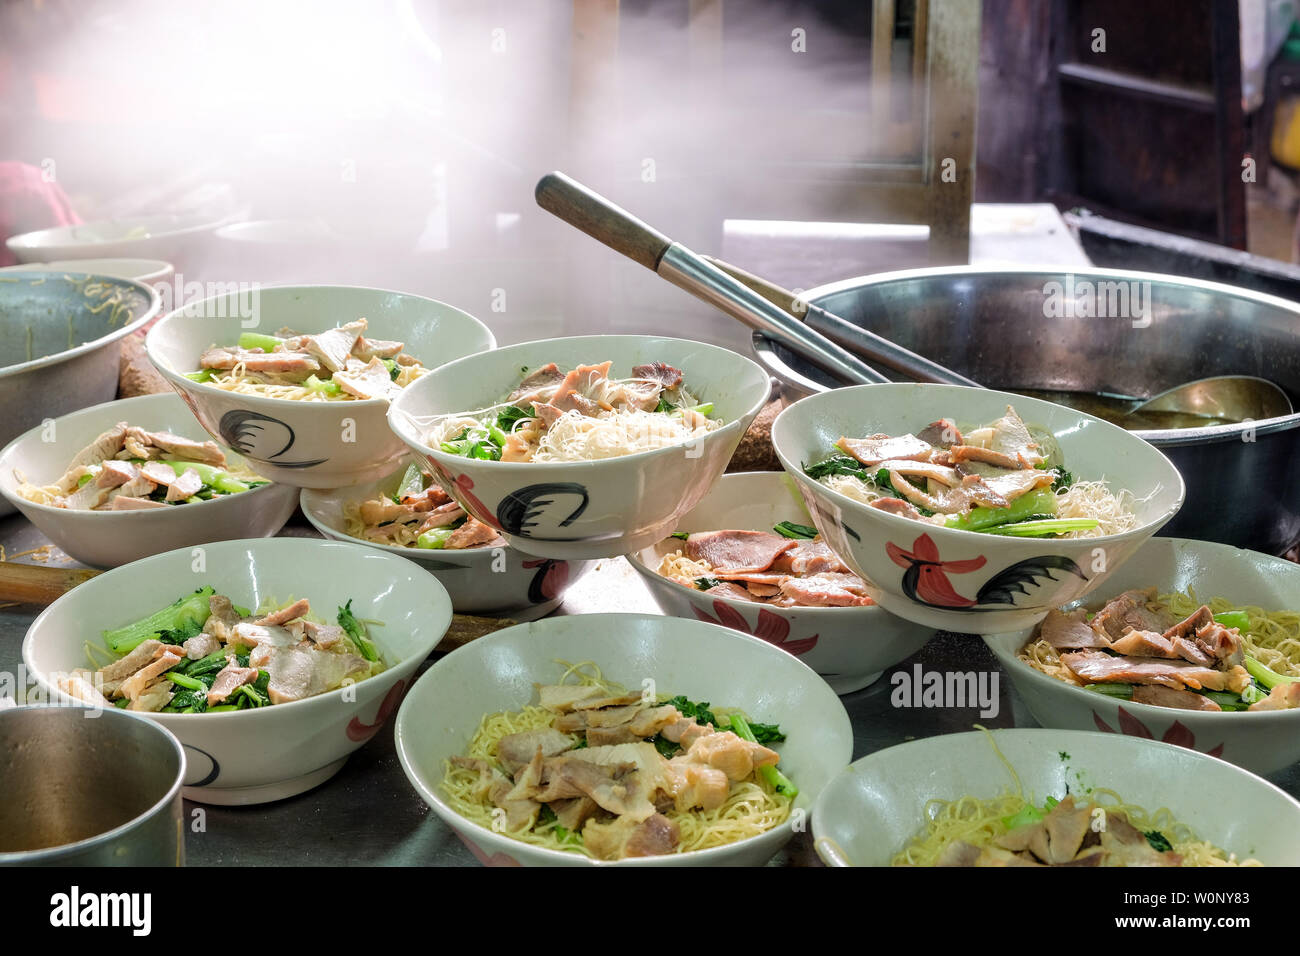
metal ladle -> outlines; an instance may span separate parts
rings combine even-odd
[[[1292,414],[1294,409],[1290,398],[1275,384],[1265,379],[1251,376],[1230,375],[1204,378],[1185,383],[1162,392],[1129,410],[1124,417],[1150,416],[1154,413],[1166,416],[1179,415],[1230,423],[1273,418]]]

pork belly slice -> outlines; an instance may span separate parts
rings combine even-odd
[[[197,472],[192,468],[186,468],[180,476],[174,476],[165,496],[165,501],[169,502],[184,501],[198,493],[203,485],[203,481]]]
[[[300,598],[288,606],[254,620],[252,624],[264,627],[279,626],[300,617],[309,612],[310,608],[308,599]]]
[[[964,445],[964,438],[954,422],[945,418],[933,422],[916,434],[917,439],[921,440],[938,449],[948,449],[955,445]]]
[[[216,676],[213,683],[206,696],[208,706],[216,705],[227,699],[233,692],[241,686],[255,682],[259,675],[259,669],[251,667],[244,668],[238,666],[234,656],[230,654],[227,658],[227,664]]]
[[[637,821],[622,817],[609,823],[601,823],[594,820],[588,821],[582,831],[584,845],[596,858],[608,860],[664,855],[673,851],[681,840],[678,825],[661,814],[656,813],[646,819]]]
[[[747,586],[730,581],[721,581],[716,585],[707,589],[704,593],[714,596],[740,601],[751,602],[756,602],[757,596],[750,591]]]
[[[1122,637],[1125,631],[1129,629],[1154,631],[1162,633],[1173,623],[1172,616],[1162,609],[1153,610],[1147,606],[1156,599],[1155,587],[1142,590],[1129,590],[1110,600],[1093,618],[1092,626],[1100,629],[1113,640]]]
[[[274,705],[307,698],[339,687],[346,679],[369,672],[369,663],[357,655],[335,653],[314,648],[290,647],[276,647],[263,645],[250,654],[250,665],[268,670],[270,677],[268,688],[270,699]]]
[[[68,474],[79,467],[99,463],[115,457],[122,449],[127,427],[127,422],[119,422],[112,428],[102,433],[75,455],[68,466]],[[75,478],[72,485],[64,487],[62,478],[58,484],[66,490],[71,490],[75,485]]]
[[[393,359],[404,349],[404,343],[398,341],[371,339],[362,335],[357,337],[350,354],[364,361],[368,361],[373,358],[388,359]]]
[[[1219,667],[1219,659],[1196,641],[1177,636],[1169,638],[1155,632],[1130,629],[1120,638],[1111,644],[1110,650],[1126,656],[1154,658],[1181,659],[1206,667]]]
[[[334,624],[323,624],[303,619],[298,619],[287,623],[286,628],[291,634],[302,639],[307,639],[320,648],[328,650],[348,640],[346,632],[341,626]]]
[[[1086,610],[1081,607],[1067,613],[1057,609],[1051,610],[1040,625],[1039,636],[1053,647],[1060,650],[1096,648],[1108,648],[1111,643],[1107,637],[1091,626],[1086,620]]]
[[[326,330],[320,333],[301,336],[295,343],[319,360],[326,368],[335,373],[345,368],[359,337],[367,329],[367,321],[362,318],[339,327]],[[372,363],[380,360],[372,357],[368,360]]]
[[[662,390],[670,390],[679,387],[683,380],[683,372],[661,361],[634,366],[631,371],[632,378],[643,379],[655,383]]]
[[[473,548],[488,545],[497,541],[500,537],[496,530],[484,524],[471,516],[458,528],[454,530],[445,543],[445,548],[451,550]]]
[[[1252,682],[1244,667],[1236,666],[1227,671],[1214,669],[1180,660],[1116,657],[1093,649],[1061,655],[1061,662],[1083,683],[1109,683],[1154,684],[1176,689],[1206,690],[1239,692]]]
[[[551,362],[539,367],[528,374],[506,399],[507,403],[524,408],[530,407],[533,402],[547,403],[559,384],[565,377],[565,373],[559,369],[555,362]]]
[[[143,433],[151,445],[174,457],[188,461],[222,467],[227,464],[225,453],[211,440],[198,441],[164,431],[147,431]]]
[[[685,541],[684,552],[688,558],[706,563],[719,572],[728,573],[762,572],[770,568],[777,557],[797,547],[797,541],[769,532],[742,530],[720,530],[691,533]]]
[[[568,713],[574,709],[575,704],[601,696],[603,692],[600,688],[589,685],[537,685],[540,706],[557,713]]]
[[[333,379],[342,390],[362,400],[378,398],[390,399],[400,392],[400,387],[394,383],[387,367],[378,359],[371,359],[369,363],[363,366],[358,361],[349,362],[346,367],[334,372]]]
[[[171,646],[152,661],[122,682],[118,688],[118,695],[134,700],[141,696],[147,686],[184,659],[181,649]]]
[[[869,468],[891,460],[929,461],[934,452],[933,446],[914,435],[891,436],[881,433],[858,439],[842,437],[835,443],[837,448]]]
[[[571,737],[552,728],[542,728],[503,736],[498,743],[497,757],[504,769],[512,776],[531,761],[535,753],[540,750],[544,757],[551,757],[571,749],[574,745]]]
[[[1002,453],[1017,460],[1021,467],[1034,467],[1043,463],[1044,459],[1037,443],[1033,441],[1027,427],[1017,414],[1012,406],[1008,405],[1004,416],[993,423],[993,435],[990,446],[994,451]]]

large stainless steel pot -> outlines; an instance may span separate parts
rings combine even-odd
[[[184,753],[176,737],[152,720],[116,709],[67,706],[23,706],[0,710],[0,865],[98,866],[111,865],[181,865],[183,861],[183,803]]]
[[[993,388],[1112,393],[1145,397],[1188,380],[1222,374],[1253,374],[1277,383],[1296,400],[1300,395],[1300,304],[1222,284],[1157,274],[1100,269],[1069,272],[1039,269],[1013,270],[958,267],[902,271],[855,278],[815,288],[803,294],[804,299]],[[1279,555],[1300,541],[1300,417],[1300,413],[1250,423],[1203,428],[1136,432],[1168,455],[1182,473],[1187,487],[1186,503],[1162,534],[1211,540]],[[834,380],[798,356],[755,333],[754,347],[760,361],[797,395],[835,386]],[[1106,462],[1071,463],[1079,474],[1105,475]]]

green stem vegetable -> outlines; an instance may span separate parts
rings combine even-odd
[[[345,605],[338,608],[337,617],[337,624],[341,626],[358,649],[363,657],[368,661],[378,661],[378,655],[373,643],[369,641],[363,625],[356,619],[351,610],[351,598]]]
[[[170,460],[164,460],[161,464],[168,465],[179,477],[187,470],[194,470],[203,483],[222,493],[233,494],[250,490],[250,485],[236,478],[223,469],[210,465],[201,463]]]
[[[759,772],[775,791],[792,799],[797,795],[799,791],[797,786],[775,766],[768,765],[759,768]],[[738,713],[729,714],[729,728],[738,736],[753,743],[758,742],[746,719]]]
[[[273,336],[251,332],[245,332],[240,334],[238,341],[239,349],[260,349],[266,352],[273,352],[275,348],[283,343],[283,339]]]
[[[210,614],[209,598],[216,592],[210,585],[198,589],[192,594],[180,598],[172,604],[143,619],[121,627],[103,631],[105,643],[116,655],[123,656],[149,638],[155,638],[164,631],[181,630],[195,625],[202,626]]]
[[[1244,663],[1249,674],[1261,685],[1270,691],[1279,684],[1294,683],[1299,679],[1280,674],[1270,669],[1252,657],[1246,655]]]
[[[1027,519],[1037,515],[1055,515],[1057,507],[1056,495],[1048,488],[1040,488],[1018,498],[1006,508],[975,507],[968,513],[949,517],[945,522],[946,527],[958,530],[981,531],[993,527]]]
[[[1028,537],[1040,537],[1083,530],[1089,530],[1098,526],[1099,522],[1095,519],[1085,518],[1075,518],[1071,519],[1047,519],[1013,522],[983,529],[986,533],[1005,536]]]
[[[455,531],[451,528],[434,528],[418,536],[416,543],[417,548],[440,550],[445,548],[448,540]]]
[[[1133,686],[1129,684],[1115,683],[1094,683],[1085,685],[1085,689],[1110,697],[1126,700],[1131,700],[1133,692]]]

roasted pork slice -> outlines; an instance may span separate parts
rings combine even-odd
[[[158,640],[150,638],[142,642],[124,656],[104,666],[99,672],[99,676],[105,684],[121,681],[135,673],[158,657],[174,649],[174,645],[168,645]]]
[[[165,496],[167,502],[183,501],[197,494],[203,486],[203,480],[193,468],[186,468],[180,476],[175,476],[172,481]]]
[[[1208,625],[1215,623],[1212,611],[1207,605],[1202,605],[1194,612],[1184,619],[1170,626],[1162,633],[1165,638],[1181,637],[1188,638],[1195,636],[1199,629]]]
[[[197,660],[215,652],[221,648],[222,642],[211,633],[204,632],[187,639],[182,646],[187,658],[191,660]]]
[[[207,706],[213,706],[224,701],[241,686],[255,682],[259,676],[259,670],[255,668],[238,666],[234,656],[227,656],[227,664],[216,676],[206,696]]]
[[[954,422],[945,418],[932,423],[917,433],[916,437],[934,447],[940,449],[947,449],[955,445],[963,445],[964,441],[962,434]]]
[[[63,499],[64,507],[70,510],[92,510],[99,507],[108,501],[114,489],[110,487],[102,486],[95,481],[90,481]]]
[[[539,367],[528,374],[506,399],[508,403],[527,409],[535,402],[546,403],[559,385],[565,378],[565,373],[553,362]]]
[[[489,787],[488,796],[496,806],[505,812],[505,825],[508,830],[515,831],[531,828],[535,822],[542,805],[520,790],[526,789],[505,778],[501,777],[493,780]]]
[[[144,433],[150,444],[170,456],[187,461],[223,467],[227,464],[225,453],[211,440],[198,441],[165,431],[148,431]]]
[[[1056,609],[1050,610],[1040,626],[1039,636],[1058,650],[1098,648],[1108,648],[1111,642],[1104,634],[1090,626],[1086,619],[1086,609],[1079,608],[1067,613]]]
[[[498,743],[497,754],[498,759],[504,769],[513,776],[520,769],[531,761],[535,753],[540,750],[544,757],[551,757],[572,749],[574,742],[571,737],[552,728],[542,728],[503,736]]]
[[[287,623],[286,628],[292,634],[302,639],[307,639],[320,648],[328,650],[343,642],[345,647],[348,640],[346,632],[341,626],[334,624],[323,624],[303,619],[299,619]]]
[[[670,390],[679,387],[684,379],[682,371],[661,361],[634,366],[631,371],[632,378],[642,379],[655,383],[663,390]]]
[[[464,524],[454,530],[445,543],[445,548],[451,550],[471,548],[490,544],[498,540],[500,536],[496,530],[472,517],[468,517]]]
[[[573,832],[580,832],[584,823],[595,815],[600,808],[597,803],[588,796],[584,796],[552,801],[549,805],[550,809],[555,813],[557,825]]]
[[[1005,470],[1020,470],[1023,466],[1021,461],[1016,457],[988,448],[972,445],[954,445],[947,450],[950,460],[955,463],[968,462],[980,462],[989,464]]]
[[[875,499],[870,502],[870,507],[900,516],[918,520],[923,517],[919,510],[911,503],[900,498],[885,497]]]
[[[367,321],[363,318],[320,333],[302,336],[299,346],[315,357],[330,371],[336,373],[346,366],[358,339],[367,327]],[[366,361],[377,362],[383,367],[378,358],[370,357]]]
[[[935,450],[930,444],[911,434],[892,436],[881,433],[859,439],[841,437],[836,443],[836,447],[868,467],[876,466],[886,461],[895,460],[929,461]]]
[[[278,626],[300,617],[309,612],[310,608],[308,599],[302,598],[285,607],[254,620],[253,624],[265,627]]]
[[[357,655],[336,653],[313,648],[290,647],[272,647],[265,653],[266,663],[256,662],[250,653],[250,664],[268,670],[270,677],[268,688],[272,704],[279,704],[302,699],[337,688],[347,679],[359,677],[369,672],[369,663]]]
[[[139,471],[136,466],[126,461],[109,460],[104,462],[94,482],[101,487],[115,488],[131,481],[139,475]]]
[[[241,619],[229,598],[225,595],[215,594],[209,597],[209,616],[205,622],[203,632],[212,635],[223,643],[230,640],[232,630],[236,624],[240,623]]]
[[[1158,685],[1144,684],[1134,687],[1132,698],[1134,702],[1185,710],[1216,712],[1223,710],[1215,701],[1201,694]]]
[[[364,361],[368,361],[373,358],[392,359],[404,349],[404,343],[397,341],[372,339],[364,336],[358,336],[353,346],[351,354]]]
[[[105,706],[111,706],[111,702],[96,686],[96,677],[90,670],[79,668],[68,673],[57,675],[56,683],[61,691],[83,702]]]
[[[1237,666],[1228,671],[1213,669],[1181,660],[1119,657],[1093,650],[1067,653],[1061,656],[1062,663],[1083,683],[1108,683],[1155,684],[1176,689],[1207,690],[1239,692],[1252,681],[1244,668]]]
[[[588,796],[604,810],[617,815],[638,813],[643,817],[653,813],[653,807],[646,795],[635,792],[624,779],[616,778],[616,774],[626,768],[605,766],[567,756],[548,758],[544,764],[542,784],[533,791],[532,798],[541,803],[549,803],[554,800]]]
[[[148,498],[143,498],[118,494],[109,503],[108,508],[114,511],[147,510],[169,507],[163,502],[159,502]]]
[[[889,471],[891,475],[900,474],[915,479],[919,478],[938,483],[947,487],[955,487],[962,484],[962,477],[954,468],[929,461],[909,461],[899,459],[880,462],[876,467]]]
[[[1112,639],[1118,639],[1129,629],[1163,632],[1173,623],[1169,614],[1162,609],[1152,609],[1147,606],[1156,599],[1155,587],[1143,590],[1133,590],[1127,591],[1112,599],[1094,616],[1092,624]]]
[[[1048,813],[1042,820],[1014,828],[996,839],[997,846],[1012,852],[1031,852],[1040,862],[1051,865],[1059,865],[1073,860],[1090,830],[1091,812],[1089,807],[1076,807],[1072,797],[1067,796]]]
[[[779,556],[770,567],[772,571],[785,571],[797,575],[814,574],[824,572],[846,572],[850,570],[819,536],[810,540],[797,540],[795,547]]]
[[[594,820],[588,821],[582,831],[584,846],[595,858],[608,860],[663,855],[674,851],[680,841],[680,832],[677,824],[657,813],[645,819],[637,821],[623,817],[608,823],[602,823]]]
[[[1182,861],[1181,856],[1170,851],[1157,851],[1152,847],[1145,834],[1130,823],[1122,812],[1107,812],[1104,826],[1100,831],[1102,848],[1107,853],[1109,865],[1141,866],[1179,866]]]
[[[1009,502],[1013,501],[1034,490],[1051,485],[1056,477],[1054,472],[1035,468],[1013,470],[991,475],[980,476],[983,485]]]
[[[994,451],[999,452],[1016,459],[1021,467],[1034,467],[1043,463],[1045,459],[1038,444],[1032,438],[1027,427],[1012,407],[1008,404],[1004,416],[993,423],[993,434],[990,446]]]
[[[200,368],[227,372],[242,364],[248,372],[273,374],[286,380],[301,381],[321,371],[321,364],[316,358],[301,352],[267,352],[229,347],[215,347],[204,352],[200,359]]]
[[[174,695],[174,686],[170,681],[163,679],[155,682],[142,690],[139,695],[132,699],[127,709],[132,711],[143,712],[157,712],[162,710],[170,701]]]
[[[717,597],[741,601],[752,602],[756,601],[757,595],[753,594],[746,586],[729,581],[722,581],[707,589],[704,593]]]
[[[607,694],[574,702],[572,706],[574,710],[588,710],[639,703],[643,700],[640,692],[628,692],[621,694]]]
[[[152,682],[184,659],[180,648],[172,646],[122,682],[117,691],[117,695],[133,700],[139,697]]]
[[[537,685],[540,706],[557,713],[567,713],[572,711],[576,703],[604,696],[604,692],[598,687],[590,685]]]
[[[375,399],[391,399],[400,393],[400,387],[394,382],[388,369],[377,357],[364,366],[355,360],[349,362],[345,368],[334,372],[333,379],[342,390],[362,400]]]
[[[289,647],[301,640],[284,627],[259,625],[251,622],[241,621],[230,627],[226,643],[241,645],[252,649],[263,648]]]
[[[865,593],[865,583],[858,576],[847,573],[826,572],[804,577],[786,577],[779,586],[781,595],[792,599],[803,605],[836,607],[865,606],[872,604],[872,599]]]
[[[684,552],[688,558],[706,563],[716,570],[729,573],[766,571],[778,556],[796,547],[796,541],[770,532],[743,530],[722,530],[691,533],[685,541]]]
[[[112,428],[102,433],[74,456],[68,467],[69,472],[86,465],[95,464],[114,458],[122,449],[127,427],[127,422],[120,422]],[[67,486],[65,490],[71,490],[75,485],[75,478],[72,485]]]

